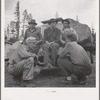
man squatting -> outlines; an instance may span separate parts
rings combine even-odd
[[[50,66],[53,67],[58,65],[62,70],[65,74],[67,78],[66,79],[67,81],[71,81],[73,85],[74,84],[85,84],[86,80],[86,75],[92,74],[91,73],[91,71],[90,60],[86,52],[81,46],[77,44],[78,36],[76,32],[69,26],[70,22],[67,20],[66,19],[62,20],[62,23],[64,27],[62,31],[62,32],[57,28],[56,27],[57,22],[55,19],[51,19],[46,23],[50,24],[48,28],[44,30],[44,39],[41,38],[41,34],[36,30],[35,25],[37,25],[37,23],[33,19],[29,24],[30,26],[28,30],[26,30],[24,42],[25,40],[25,43],[21,44],[14,53],[10,59],[8,68],[9,72],[10,73],[15,77],[21,75],[22,77],[22,85],[21,83],[22,87],[24,83],[24,86],[30,86],[34,87],[36,85],[34,84],[30,84],[32,83],[28,82],[34,78],[35,69],[34,62],[35,64],[34,58],[38,58],[38,53],[36,53],[31,51],[36,50],[36,45],[39,40],[41,40],[43,41],[43,45],[38,47],[37,50],[38,48],[37,52],[39,52],[41,55],[43,52],[43,59],[44,57],[43,63],[44,61],[44,66],[46,67]],[[63,44],[62,48],[60,50],[60,44]],[[40,68],[36,71],[39,73],[40,72]],[[77,82],[74,80],[76,77]],[[57,61],[57,57],[58,55],[58,59]],[[34,27],[34,28],[31,27],[35,26]],[[33,31],[30,31],[31,30]]]

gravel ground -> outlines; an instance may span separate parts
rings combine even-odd
[[[89,84],[83,85],[75,85],[67,84],[66,81],[64,81],[65,76],[63,74],[59,68],[52,69],[46,70],[41,71],[39,75],[35,77],[32,81],[32,83],[36,85],[35,89],[37,87],[95,87],[95,83],[96,85],[95,80],[95,64],[96,63],[92,64],[92,71],[93,69],[91,76],[90,74],[87,78],[87,83]],[[7,70],[7,66],[5,66],[5,87],[19,87],[21,86],[17,85],[15,80],[13,80],[13,77],[9,74]]]

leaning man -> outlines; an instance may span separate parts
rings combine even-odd
[[[22,79],[21,86],[29,87],[29,86],[33,87],[36,85],[32,84],[31,85],[31,81],[34,77],[34,71],[35,73],[34,68],[35,70],[34,65],[34,59],[36,56],[36,54],[35,53],[31,53],[30,50],[35,47],[34,46],[36,43],[36,39],[34,37],[30,37],[28,38],[27,38],[25,42],[26,42],[26,44],[22,44],[16,49],[14,53],[9,60],[9,64],[8,69],[9,73],[14,77],[21,77]]]
[[[87,75],[90,75],[92,70],[90,60],[85,50],[78,44],[77,43],[78,38],[76,34],[66,34],[66,44],[63,50],[60,52],[58,60],[58,64],[59,66],[66,75],[67,78],[66,79],[68,82],[69,80],[73,83],[71,84],[83,85],[87,83],[86,81]],[[69,76],[68,74],[69,71]]]

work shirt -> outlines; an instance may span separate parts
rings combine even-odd
[[[57,28],[55,27],[51,29],[49,26],[48,28],[44,30],[44,41],[52,42],[59,43],[60,39],[61,31]]]
[[[25,31],[25,35],[24,40],[29,37],[34,37],[38,40],[41,40],[42,39],[42,35],[40,31],[40,29],[36,28],[33,30],[29,28]]]
[[[28,52],[28,50],[27,50],[25,45],[23,44],[21,44],[14,52],[9,60],[9,64],[13,65],[11,66],[8,67],[14,67],[12,66],[19,63],[19,62],[30,57],[32,57],[32,53]]]
[[[82,46],[81,48],[81,46],[76,43],[78,42],[70,42],[66,43],[66,44],[64,48],[60,54],[60,56],[59,54],[60,58],[69,57],[72,63],[74,64],[83,65],[84,67],[84,65],[88,66],[90,64],[90,60],[86,52],[83,48]]]

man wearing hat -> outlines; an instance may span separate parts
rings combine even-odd
[[[62,43],[66,44],[65,43],[65,38],[67,34],[72,34],[72,33],[78,36],[75,30],[71,27],[70,26],[70,21],[67,19],[62,19],[63,28],[62,31]]]
[[[59,47],[60,39],[61,31],[57,28],[56,27],[56,23],[57,23],[56,19],[51,19],[47,22],[49,25],[49,27],[48,28],[44,30],[44,40],[45,44],[43,45],[44,55],[44,64],[46,65],[50,64],[49,65],[53,64],[51,65],[56,66],[57,54]]]
[[[35,86],[34,84],[30,84],[30,82],[34,77],[35,70],[34,65],[35,61],[34,60],[37,56],[36,54],[31,52],[32,49],[35,48],[36,42],[37,44],[36,38],[32,37],[28,37],[25,41],[26,42],[25,44],[21,44],[16,50],[9,60],[9,64],[8,69],[9,73],[15,78],[17,78],[21,77],[22,79],[21,85],[24,86],[30,86],[34,87]],[[38,69],[37,71],[39,72],[40,70]]]
[[[29,28],[25,31],[25,35],[24,40],[29,37],[35,37],[37,41],[38,40],[41,40],[42,39],[42,35],[40,31],[41,30],[35,27],[37,24],[34,19],[31,19],[29,22]]]

